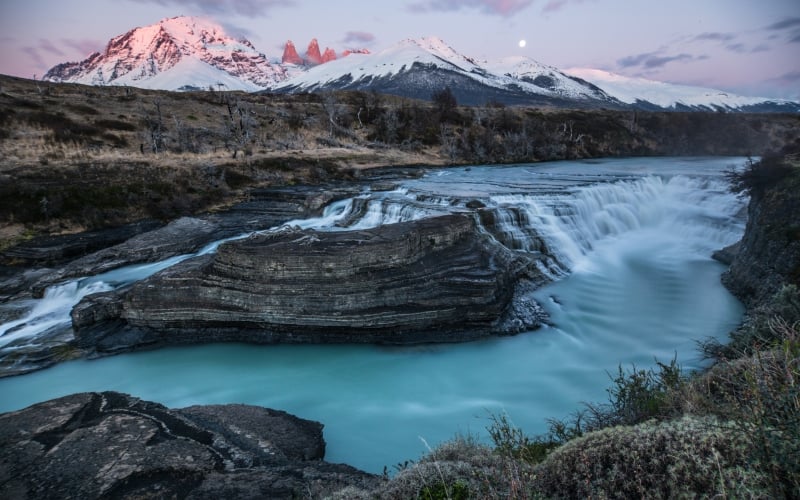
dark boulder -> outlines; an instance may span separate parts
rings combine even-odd
[[[37,404],[19,411],[0,415],[0,498],[60,498],[276,498],[319,497],[350,485],[375,486],[381,479],[345,465],[330,464],[322,461],[325,447],[320,423],[301,419],[284,412],[246,405],[198,406],[177,410],[119,393],[106,392],[76,394]]]

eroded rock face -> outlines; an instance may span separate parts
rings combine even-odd
[[[511,302],[517,280],[531,264],[478,231],[473,217],[462,213],[358,231],[322,232],[293,230],[274,234],[264,234],[222,245],[215,255],[188,260],[134,285],[127,291],[113,295],[90,296],[73,311],[73,324],[79,346],[103,352],[133,348],[143,345],[221,341],[276,342],[347,342],[404,343],[462,341],[495,334],[508,334],[535,326],[530,309]],[[515,311],[526,310],[523,321]],[[118,298],[123,307],[113,305]]]
[[[794,173],[764,192],[753,192],[748,208],[748,220],[746,229],[741,241],[715,256],[721,260],[727,259],[731,266],[722,276],[722,280],[726,287],[750,308],[766,302],[783,286],[789,284],[800,285],[800,221],[798,217],[800,210],[800,198],[797,194],[800,183],[800,174]]]
[[[246,405],[197,406],[176,410],[119,393],[106,392],[76,394],[40,403],[19,411],[0,415],[0,498],[171,498],[297,498],[312,493],[315,498],[350,484],[376,484],[378,478],[345,465],[323,463],[325,446],[320,423],[299,418],[281,411]]]

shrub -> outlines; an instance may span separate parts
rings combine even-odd
[[[790,324],[778,317],[770,321],[771,337],[770,348],[757,351],[752,355],[725,362],[720,362],[705,374],[692,383],[693,392],[702,398],[696,408],[715,414],[732,421],[744,432],[748,433],[752,442],[751,459],[771,479],[770,486],[775,497],[800,497],[800,462],[797,458],[800,454],[800,331],[800,322]]]
[[[612,385],[608,390],[609,402],[605,404],[587,404],[586,421],[585,427],[590,430],[594,430],[616,425],[631,425],[653,418],[662,418],[675,415],[676,407],[672,397],[685,381],[675,357],[668,365],[656,360],[657,369],[637,369],[634,365],[630,371],[625,371],[619,365],[617,375],[612,377]]]
[[[95,126],[104,129],[119,131],[134,131],[138,128],[135,125],[129,122],[113,119],[101,119],[94,122]]]
[[[776,184],[788,176],[791,175],[794,169],[791,165],[787,164],[783,155],[769,154],[763,157],[760,161],[749,160],[743,169],[739,170],[729,170],[724,174],[730,185],[730,191],[737,193],[742,193],[752,195],[758,195],[764,192],[768,188]]]
[[[747,462],[752,455],[750,439],[740,426],[710,418],[684,417],[680,419],[660,423],[652,421],[631,427],[613,427],[594,432],[570,442],[556,450],[536,470],[535,486],[548,498],[691,498],[699,496],[746,497],[767,497],[768,478]]]
[[[507,414],[490,415],[492,423],[486,428],[495,447],[495,453],[508,458],[534,464],[542,462],[551,451],[569,439],[568,434],[563,431],[568,427],[560,421],[551,421],[551,432],[546,435],[531,437],[527,436],[522,430],[511,423]],[[575,433],[569,433],[573,437],[580,434],[580,429]],[[554,426],[562,431],[552,432]]]

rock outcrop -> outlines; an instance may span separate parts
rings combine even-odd
[[[323,63],[329,62],[337,59],[336,52],[332,49],[328,47],[327,46],[321,57]]]
[[[171,257],[194,252],[211,242],[250,231],[265,229],[296,219],[307,218],[321,213],[322,207],[337,196],[349,196],[359,191],[357,186],[349,189],[334,190],[310,189],[268,189],[252,192],[250,201],[240,203],[224,213],[199,215],[195,217],[185,217],[175,220],[163,227],[136,235],[122,242],[77,259],[41,278],[32,288],[34,296],[41,296],[47,287],[70,278],[95,275],[127,265],[155,262]]]
[[[311,65],[317,65],[323,62],[318,42],[316,38],[313,38],[310,42],[307,49],[306,54],[306,62]]]
[[[286,43],[282,57],[281,63],[283,64],[303,65],[303,59],[299,55],[294,44],[290,39]]]
[[[512,300],[518,279],[533,267],[530,261],[513,253],[478,231],[474,217],[462,213],[404,223],[387,225],[368,230],[323,232],[292,230],[256,236],[222,245],[215,255],[191,259],[163,271],[123,291],[89,296],[73,310],[72,318],[78,346],[103,354],[154,345],[219,341],[276,342],[341,342],[404,343],[465,341],[494,334],[510,334],[538,326],[539,315],[526,300]]]
[[[767,189],[750,189],[751,198],[748,208],[748,221],[742,240],[714,256],[721,260],[730,262],[730,267],[722,276],[722,280],[727,288],[750,308],[770,300],[784,285],[793,284],[800,287],[800,199],[797,195],[800,190],[800,162],[795,155],[793,161],[789,156],[785,161],[795,164],[792,171]]]
[[[282,498],[321,497],[349,485],[375,486],[381,479],[348,466],[323,462],[325,444],[320,423],[299,418],[281,411],[246,405],[217,405],[172,409],[120,393],[106,392],[75,394],[34,405],[19,411],[0,415],[0,498],[63,498]]]

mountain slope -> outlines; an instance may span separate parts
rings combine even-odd
[[[110,40],[104,53],[94,53],[82,62],[59,64],[45,74],[44,79],[49,81],[79,83],[95,85],[129,85],[146,88],[173,90],[192,88],[206,88],[222,84],[229,90],[243,90],[252,91],[264,89],[287,77],[283,66],[272,64],[245,39],[235,39],[227,35],[221,27],[210,21],[193,17],[176,17],[162,20],[154,25],[137,28]]]
[[[800,112],[800,102],[739,96],[717,90],[631,78],[591,69],[575,69],[565,72],[526,57],[510,57],[494,62],[479,61],[461,54],[437,37],[408,39],[373,55],[366,50],[344,51],[339,58],[330,47],[322,53],[316,38],[311,41],[304,56],[299,55],[293,43],[287,42],[282,56],[270,60],[248,41],[228,36],[220,26],[209,20],[191,17],[174,17],[149,26],[136,28],[110,40],[103,53],[94,53],[83,61],[58,64],[44,75],[44,80],[99,85],[122,85],[165,90],[217,89],[224,90],[267,91],[281,93],[328,91],[349,89],[391,94],[428,100],[436,92],[449,87],[461,105],[480,105],[499,103],[511,105],[685,111]]]
[[[786,100],[742,96],[714,89],[693,86],[672,84],[640,78],[633,78],[595,69],[574,68],[566,71],[570,75],[589,81],[610,95],[622,102],[640,108],[679,110],[772,112],[800,112],[800,103]]]
[[[438,37],[405,40],[381,52],[367,55],[357,54],[312,68],[275,86],[272,90],[279,92],[309,92],[346,89],[367,90],[430,100],[432,93],[449,85],[460,104],[481,105],[494,101],[510,104],[573,106],[615,106],[616,102],[594,86],[563,74],[554,68],[546,67],[528,59],[503,61],[494,66],[478,62],[457,52]],[[543,75],[537,81],[533,68],[542,68]]]

